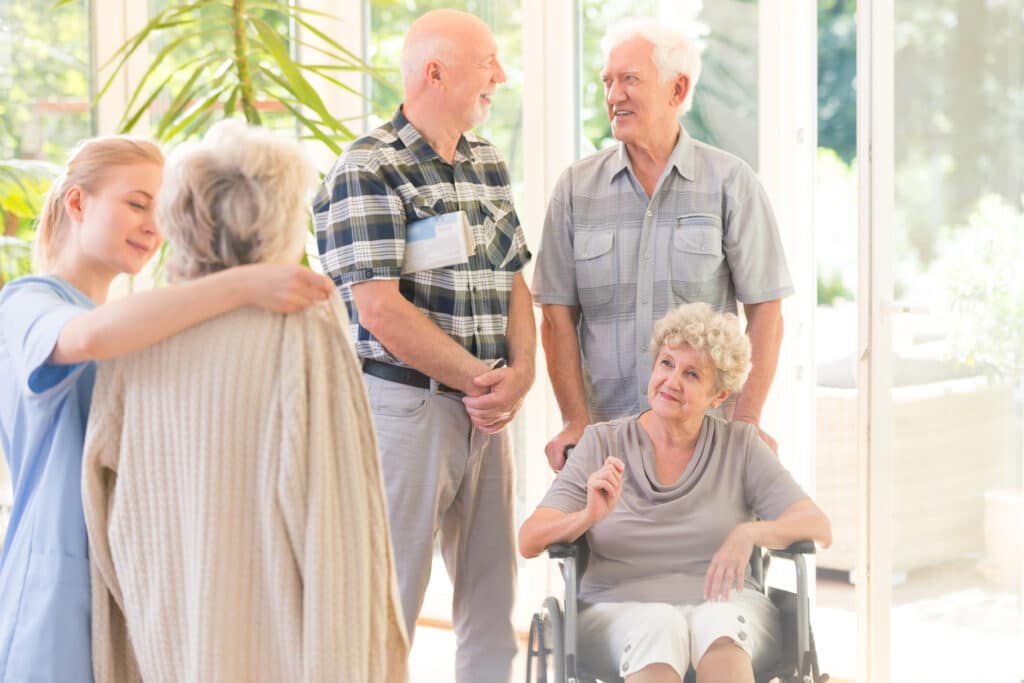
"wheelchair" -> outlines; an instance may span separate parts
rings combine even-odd
[[[577,660],[577,593],[580,579],[586,568],[589,552],[585,535],[573,543],[556,543],[547,548],[548,557],[559,560],[565,587],[564,610],[555,596],[545,598],[540,612],[533,615],[528,640],[526,675],[527,683],[596,683],[596,679],[585,672],[585,664]],[[814,542],[802,540],[782,550],[771,550],[765,557],[759,547],[753,549],[750,570],[763,587],[764,572],[770,557],[789,559],[794,563],[797,581],[797,594],[766,586],[766,594],[779,611],[783,632],[783,646],[775,663],[762,671],[755,671],[755,683],[767,683],[776,680],[786,683],[826,683],[830,676],[820,673],[810,622],[807,570],[804,556],[815,553]],[[692,666],[683,683],[695,683],[696,676]],[[621,679],[617,678],[604,683],[621,683]]]

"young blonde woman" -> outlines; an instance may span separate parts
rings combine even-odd
[[[333,287],[329,280],[292,264],[262,264],[229,269],[186,283],[106,302],[110,282],[120,273],[138,273],[163,241],[154,219],[155,200],[161,185],[164,159],[157,145],[129,137],[104,137],[86,141],[73,152],[63,174],[53,184],[40,219],[34,254],[39,275],[14,280],[0,291],[0,443],[11,471],[15,500],[0,559],[0,681],[91,681],[89,560],[80,484],[82,450],[97,361],[130,353],[230,310],[250,304],[280,312],[297,311],[327,297]]]

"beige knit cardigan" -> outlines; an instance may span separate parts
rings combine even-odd
[[[348,335],[348,320],[339,298],[335,297],[302,313],[281,316],[249,307],[218,317],[142,352],[100,364],[90,413],[83,467],[83,494],[92,565],[94,671],[97,681],[244,682],[334,681],[380,683],[405,681],[408,646],[403,627],[374,432],[358,362]]]

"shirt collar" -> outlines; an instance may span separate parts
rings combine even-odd
[[[401,104],[392,118],[391,123],[397,135],[419,164],[425,163],[434,159],[447,163],[433,148],[428,142],[405,116]],[[474,160],[472,150],[466,138],[463,134],[457,143],[454,163],[460,163]]]
[[[684,178],[691,181],[695,179],[695,161],[694,142],[680,123],[679,129],[680,133],[676,144],[668,160],[668,165],[675,168],[678,173]],[[632,172],[632,168],[628,153],[626,149],[625,143],[619,142],[617,156],[611,177],[613,181],[618,174],[627,169]]]

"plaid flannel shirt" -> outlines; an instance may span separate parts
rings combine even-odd
[[[350,286],[364,281],[399,279],[399,292],[455,341],[481,360],[507,358],[506,326],[513,278],[531,258],[513,203],[507,167],[492,144],[468,132],[459,140],[453,164],[443,161],[405,117],[400,107],[391,120],[350,145],[324,180],[313,202],[314,224],[323,271],[333,279],[347,305],[357,352],[360,357],[404,366],[359,321]],[[459,210],[467,212],[476,248],[467,263],[401,275],[407,224],[416,220]]]

